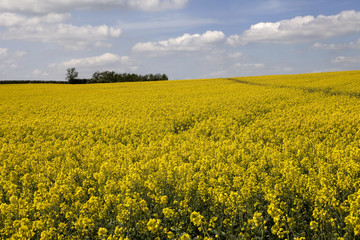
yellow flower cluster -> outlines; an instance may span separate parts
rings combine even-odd
[[[33,84],[23,85],[0,85],[0,239],[128,239],[354,239],[360,236],[360,71],[351,72],[225,79],[80,85]]]

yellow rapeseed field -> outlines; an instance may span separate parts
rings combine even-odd
[[[349,239],[360,238],[360,71],[298,75],[155,82],[75,85],[40,84],[0,85],[0,239],[254,239]]]

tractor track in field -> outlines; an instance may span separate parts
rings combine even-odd
[[[249,85],[266,87],[281,88],[292,89],[305,91],[309,93],[322,93],[326,95],[333,96],[346,96],[351,97],[360,98],[360,93],[349,93],[340,91],[336,91],[331,88],[322,89],[320,88],[301,87],[297,87],[281,85],[274,85],[270,84],[258,83],[247,81],[242,80],[234,78],[225,78],[223,79],[243,84],[247,84]]]

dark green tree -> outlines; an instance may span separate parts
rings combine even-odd
[[[102,74],[98,71],[96,72],[92,75],[92,79],[89,81],[95,83],[100,82],[100,80],[102,76]]]
[[[162,75],[162,80],[168,80],[168,76],[165,74]]]
[[[73,68],[68,68],[67,70],[66,79],[68,82],[72,84],[73,83],[75,83],[78,76],[78,72],[77,72],[75,67],[71,67]]]

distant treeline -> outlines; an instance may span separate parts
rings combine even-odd
[[[98,71],[94,73],[91,79],[78,79],[76,70],[72,73],[68,73],[67,81],[43,80],[0,80],[0,84],[19,84],[42,83],[65,84],[78,84],[101,83],[106,83],[127,82],[131,82],[154,81],[163,81],[168,80],[168,76],[165,74],[150,74],[142,75],[131,73],[117,73],[113,71],[106,71],[100,72]]]
[[[113,71],[105,71],[101,72],[97,71],[93,75],[91,79],[83,79],[71,78],[67,81],[71,84],[77,84],[98,83],[106,83],[127,82],[132,82],[153,81],[163,81],[168,80],[168,78],[166,74],[150,74],[142,75],[131,73],[117,73]]]
[[[66,84],[70,83],[68,81],[64,81],[48,80],[0,80],[0,84],[24,84],[39,83],[43,83],[60,84]]]

